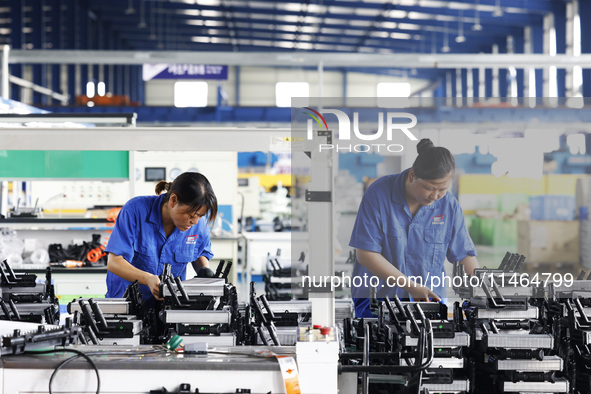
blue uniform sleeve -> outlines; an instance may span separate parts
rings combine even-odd
[[[362,200],[357,215],[349,244],[349,246],[360,249],[381,253],[384,238],[384,234],[381,227],[380,213],[375,200],[375,194],[367,191]]]
[[[453,223],[451,238],[447,253],[447,257],[448,261],[452,262],[460,261],[468,256],[475,256],[477,255],[475,247],[466,227],[465,222],[464,213],[457,202],[454,208]]]
[[[134,243],[138,236],[139,228],[136,222],[136,215],[133,207],[128,204],[125,204],[117,216],[114,228],[111,234],[105,251],[113,254],[122,256],[127,261],[131,263],[134,256]]]
[[[203,248],[201,252],[198,256],[197,255],[195,259],[196,261],[199,257],[204,256],[209,260],[211,260],[214,256],[211,250],[210,228],[207,225],[204,230],[204,236],[205,238],[203,244]]]

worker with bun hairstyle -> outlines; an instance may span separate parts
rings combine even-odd
[[[357,317],[371,317],[370,304],[370,278],[375,276],[380,279],[375,293],[378,299],[397,295],[402,299],[412,299],[416,301],[434,300],[439,301],[446,296],[442,275],[445,275],[444,261],[459,262],[464,265],[466,273],[471,275],[478,266],[475,248],[466,228],[463,212],[456,198],[448,191],[452,185],[455,172],[455,160],[450,151],[443,147],[435,147],[430,139],[422,139],[417,146],[418,155],[412,167],[398,174],[387,175],[376,180],[366,191],[359,208],[349,245],[356,248],[356,260],[353,271],[352,293]],[[440,281],[431,278],[438,276]]]
[[[121,298],[131,282],[138,280],[143,299],[148,301],[148,306],[154,303],[154,298],[159,299],[159,277],[162,273],[166,263],[171,264],[171,274],[185,280],[187,263],[191,263],[199,277],[212,277],[213,273],[209,267],[209,261],[212,257],[210,237],[210,228],[217,215],[217,199],[209,182],[204,175],[194,172],[186,172],[176,177],[173,182],[160,181],[155,188],[156,195],[134,197],[125,204],[119,214],[105,250],[108,254],[107,292],[106,298]]]

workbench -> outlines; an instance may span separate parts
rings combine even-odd
[[[133,393],[144,394],[164,387],[170,392],[176,392],[181,383],[190,383],[192,393],[197,387],[200,393],[235,393],[237,389],[250,389],[252,393],[285,393],[285,388],[279,365],[275,357],[266,357],[256,356],[255,350],[270,348],[258,347],[230,347],[219,350],[229,354],[186,355],[173,353],[160,353],[139,355],[109,356],[109,352],[132,352],[139,350],[148,351],[154,348],[145,344],[138,347],[116,346],[89,346],[79,345],[71,348],[87,353],[92,352],[102,352],[106,355],[91,356],[99,371],[101,384],[101,393]],[[48,393],[49,378],[60,362],[73,356],[73,352],[39,355],[23,355],[1,356],[0,361],[3,370],[2,393]],[[83,394],[96,392],[96,374],[87,361],[79,357],[57,373],[52,386],[53,392],[66,392]],[[294,355],[296,347],[273,347],[271,350],[278,354]]]

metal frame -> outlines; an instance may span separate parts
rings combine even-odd
[[[136,127],[132,128],[110,127],[95,127],[91,128],[0,128],[0,149],[5,150],[118,150],[135,151],[139,150],[170,151],[266,151],[271,150],[274,143],[282,142],[291,135],[291,130],[287,128],[268,129],[252,128],[217,128],[179,127]]]
[[[31,122],[48,123],[87,123],[108,125],[119,124],[123,126],[135,126],[137,117],[137,113],[106,113],[102,114],[98,113],[49,113],[45,114],[0,114],[0,123],[16,123],[23,124]]]
[[[92,64],[121,65],[165,64],[177,63],[218,64],[245,66],[312,66],[317,67],[321,62],[323,67],[374,67],[433,68],[437,69],[464,68],[468,65],[476,65],[480,67],[498,67],[502,68],[513,67],[524,67],[547,68],[553,66],[561,68],[576,66],[591,68],[591,54],[582,54],[578,56],[563,54],[511,54],[501,53],[481,54],[431,54],[411,53],[380,54],[368,53],[314,52],[220,52],[170,51],[126,51],[104,50],[20,50],[12,49],[8,61],[12,64],[86,64],[92,59]]]

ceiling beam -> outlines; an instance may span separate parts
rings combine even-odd
[[[325,67],[389,67],[422,68],[464,68],[468,65],[474,68],[481,67],[528,67],[543,68],[553,66],[564,68],[575,66],[591,69],[591,54],[576,56],[559,54],[554,56],[539,54],[409,54],[403,53],[391,54],[312,52],[202,52],[184,51],[132,51],[56,50],[15,50],[10,51],[9,63],[14,64],[140,64],[168,64],[179,63],[239,65],[246,66],[313,66],[322,61]]]

